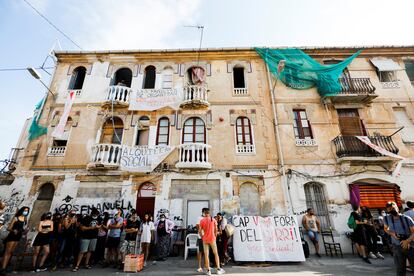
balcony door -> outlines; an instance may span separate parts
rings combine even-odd
[[[196,117],[192,117],[192,118],[187,119],[184,124],[183,132],[182,141],[183,144],[190,143],[199,143],[206,144],[206,136],[205,125],[202,119]]]
[[[366,131],[360,118],[357,109],[338,109],[337,112],[338,112],[338,116],[339,126],[342,136],[362,136],[366,135]]]

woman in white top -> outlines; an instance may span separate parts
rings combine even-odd
[[[141,225],[140,234],[141,232],[141,244],[142,252],[144,255],[144,260],[145,260],[144,265],[145,267],[149,252],[151,240],[153,240],[155,227],[154,228],[154,223],[150,220],[150,216],[149,214],[145,214],[143,221]]]

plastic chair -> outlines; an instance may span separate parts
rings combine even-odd
[[[186,237],[185,243],[184,256],[184,260],[186,260],[187,259],[189,250],[194,249],[195,249],[198,251],[197,241],[198,239],[198,235],[196,234],[188,234]]]

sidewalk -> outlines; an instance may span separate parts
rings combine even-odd
[[[238,264],[232,263],[224,267],[226,271],[226,275],[241,275],[245,276],[254,275],[299,275],[322,275],[326,276],[331,275],[347,275],[372,276],[375,274],[383,276],[391,275],[395,275],[392,256],[386,255],[384,260],[373,260],[371,265],[367,264],[357,257],[350,255],[345,255],[343,259],[336,257],[325,257],[319,258],[312,256],[303,263],[260,263]],[[86,275],[90,276],[115,275],[123,276],[132,275],[166,275],[170,276],[175,275],[204,275],[196,272],[196,259],[193,255],[185,262],[182,257],[173,257],[164,262],[158,262],[155,264],[149,263],[147,267],[141,272],[137,274],[131,273],[126,273],[110,268],[103,269],[98,267],[89,270],[85,269],[81,269],[75,273],[68,269],[54,272],[48,272],[36,273],[36,275],[43,276],[54,274],[65,275]],[[34,273],[18,271],[18,275],[33,275]],[[215,270],[211,270],[214,276]]]

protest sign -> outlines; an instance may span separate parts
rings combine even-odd
[[[130,101],[129,110],[151,111],[166,107],[168,106],[174,109],[178,109],[180,104],[183,99],[183,93],[182,88],[178,88],[166,89],[140,89],[131,93],[130,97]]]
[[[234,255],[235,261],[259,261],[290,262],[305,261],[301,240],[296,217],[292,216],[275,216],[271,217],[249,216],[233,216],[233,223],[236,229],[233,236]]]
[[[137,146],[133,147],[129,146],[123,146],[121,158],[120,163],[120,169],[123,170],[137,172],[151,172],[172,152],[174,148],[170,146]]]

